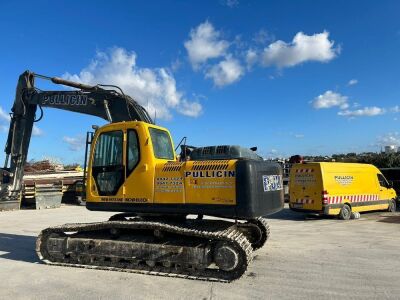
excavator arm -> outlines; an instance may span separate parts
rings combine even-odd
[[[6,157],[4,165],[4,169],[0,169],[1,184],[0,189],[0,210],[18,208],[22,185],[22,180],[34,123],[40,120],[43,115],[42,107],[50,107],[100,117],[110,122],[131,121],[135,120],[155,124],[143,107],[122,91],[119,87],[110,85],[98,85],[92,86],[74,82],[55,77],[43,76],[27,71],[20,75],[17,86],[15,100],[12,109],[11,120],[5,149]],[[35,78],[47,79],[54,83],[74,88],[76,90],[54,91],[42,91],[35,87]],[[36,114],[38,107],[40,111],[40,117],[36,120]]]

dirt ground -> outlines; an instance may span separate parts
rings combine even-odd
[[[292,212],[287,208],[277,214],[269,216],[272,235],[266,246],[254,253],[254,259],[248,271],[241,279],[231,283],[214,283],[108,271],[49,266],[40,263],[35,253],[35,238],[42,228],[65,223],[105,221],[112,213],[91,212],[82,207],[65,205],[58,209],[0,212],[0,299],[196,299],[319,299],[323,298],[370,299],[400,299],[400,213],[390,213],[378,212],[363,214],[359,220],[342,221],[330,218],[310,218],[302,214]]]

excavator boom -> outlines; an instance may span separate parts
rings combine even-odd
[[[98,85],[92,86],[55,77],[48,77],[27,71],[20,75],[17,86],[15,100],[12,108],[11,119],[5,150],[6,156],[4,168],[0,170],[1,181],[0,192],[0,210],[18,209],[21,195],[22,180],[34,123],[42,118],[43,112],[42,108],[47,107],[65,110],[100,117],[110,122],[131,121],[135,120],[155,124],[143,107],[116,86],[106,85]],[[49,80],[56,84],[67,86],[79,90],[43,91],[35,87],[35,77]],[[39,119],[34,118],[39,107],[41,113]]]

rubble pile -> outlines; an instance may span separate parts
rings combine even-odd
[[[64,170],[63,165],[51,162],[50,160],[43,160],[41,161],[31,162],[27,162],[25,166],[24,171],[27,173],[44,173],[58,171]]]

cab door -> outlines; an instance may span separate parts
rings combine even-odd
[[[90,181],[88,187],[91,198],[89,201],[114,202],[123,202],[123,189],[126,173],[125,175],[124,133],[125,129],[120,126],[111,126],[99,133],[96,139],[91,163],[89,166],[90,169],[88,173]]]
[[[148,204],[153,203],[154,189],[154,175],[155,171],[154,160],[151,151],[150,137],[146,129],[146,126],[137,122],[128,122],[126,130],[126,156],[125,160],[126,170],[126,178],[124,188],[124,202],[127,204]]]

